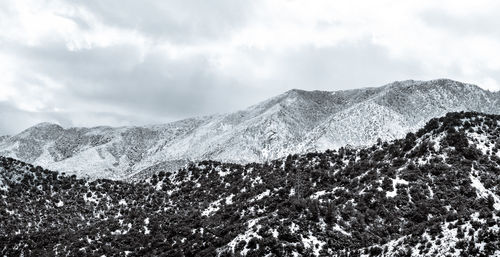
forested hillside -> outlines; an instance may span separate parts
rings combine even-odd
[[[132,183],[99,179],[89,181],[51,171],[9,158],[0,157],[0,254],[8,256],[68,256],[347,256],[485,256],[500,255],[500,116],[468,112],[448,114],[444,117],[433,119],[417,132],[407,134],[405,138],[388,142],[378,141],[375,145],[365,148],[346,148],[296,155],[260,164],[253,163],[244,165],[204,161],[175,172],[161,172],[143,181]]]

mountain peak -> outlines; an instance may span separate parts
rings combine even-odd
[[[309,91],[300,89],[291,89],[287,91],[286,92],[279,95],[278,98],[283,99],[287,99],[299,97],[305,96],[304,95],[312,92],[313,91]]]
[[[33,128],[62,128],[59,124],[48,122],[42,122],[37,124],[33,126],[31,127]]]
[[[479,86],[472,84],[462,82],[446,78],[439,78],[441,79],[428,80],[422,81],[424,80],[410,80],[396,81],[388,84],[384,87],[392,88],[407,87],[415,87],[436,88],[458,88],[462,89],[467,88],[471,89],[473,88],[479,90],[483,90]]]
[[[364,146],[374,143],[376,139],[391,140],[402,138],[409,132],[415,132],[431,119],[443,116],[449,112],[471,111],[500,114],[500,101],[497,93],[485,91],[475,86],[447,79],[439,79],[428,81],[406,80],[392,83],[382,87],[335,91],[311,91],[292,89],[270,99],[238,112],[182,121],[144,128],[137,127],[105,128],[85,128],[65,129],[54,123],[41,123],[1,143],[0,155],[13,157],[49,168],[75,174],[106,178],[124,178],[130,174],[135,174],[160,163],[190,160],[211,160],[242,163],[267,161],[293,154],[339,148],[348,144],[355,146]]]
[[[19,136],[24,138],[28,137],[41,138],[47,139],[45,138],[54,138],[54,136],[65,129],[58,124],[46,122],[42,122],[35,125],[25,130],[18,135]]]
[[[285,94],[294,94],[306,92],[306,90],[305,90],[294,88],[295,89],[291,89],[285,92]]]

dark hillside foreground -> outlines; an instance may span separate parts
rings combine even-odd
[[[237,164],[203,161],[176,172],[161,172],[143,181],[132,183],[100,179],[89,181],[47,170],[10,158],[0,157],[0,252],[2,256],[270,256],[500,256],[500,116],[469,112],[465,113],[449,113],[445,117],[433,119],[417,132],[407,134],[404,139],[387,142],[380,140],[369,148],[342,148],[338,150],[295,155],[262,164]]]

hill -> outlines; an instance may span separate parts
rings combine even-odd
[[[3,244],[0,253],[7,256],[28,255],[33,256],[56,255],[87,256],[250,256],[449,256],[500,256],[499,230],[500,208],[500,116],[468,112],[448,114],[444,117],[431,119],[423,128],[400,139],[387,142],[380,141],[368,148],[346,148],[296,155],[264,163],[236,164],[207,161],[192,164],[175,172],[161,172],[145,180],[134,183],[101,179],[90,181],[72,176],[67,176],[9,158],[0,158],[0,217],[0,240]]]
[[[137,178],[157,171],[156,167],[171,167],[172,172],[192,161],[209,160],[238,163],[265,162],[292,154],[337,149],[345,145],[360,146],[373,144],[377,139],[390,140],[404,137],[408,132],[415,132],[432,118],[443,116],[448,112],[473,111],[485,113],[500,114],[500,94],[483,90],[476,86],[449,80],[409,81],[397,82],[381,87],[331,92],[292,90],[239,112],[184,120],[167,124],[141,127],[129,127],[63,128],[58,125],[43,123],[30,128],[17,135],[0,140],[0,155],[11,157],[47,168],[77,175],[81,177],[117,179]]]

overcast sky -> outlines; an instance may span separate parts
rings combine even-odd
[[[498,90],[500,85],[500,1],[436,1],[371,1],[249,0],[181,0],[175,1],[153,0],[0,0],[0,134],[14,134],[36,123],[46,121],[59,123],[64,126],[137,125],[166,122],[190,117],[238,110],[293,88],[312,90],[336,90],[382,85],[396,80],[448,78],[476,84],[489,90]]]

